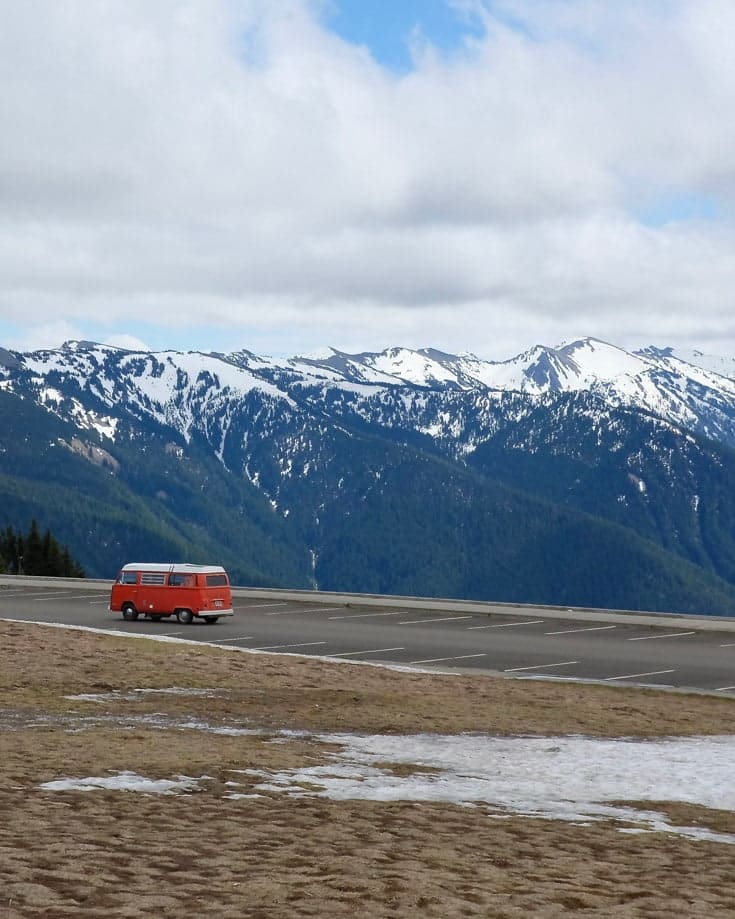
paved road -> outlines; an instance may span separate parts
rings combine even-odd
[[[186,627],[175,620],[126,622],[107,610],[109,591],[103,588],[0,586],[0,618],[79,625],[126,633],[177,637],[234,647],[366,661],[381,661],[441,670],[464,669],[528,677],[588,680],[618,684],[695,689],[735,697],[735,630],[713,631],[711,619],[706,631],[699,630],[697,623],[684,617],[668,619],[665,627],[620,620],[634,617],[581,617],[576,614],[524,609],[522,613],[499,607],[497,612],[344,605],[338,602],[318,603],[268,597],[234,597],[235,616],[210,626],[198,620]]]

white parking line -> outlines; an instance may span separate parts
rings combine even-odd
[[[471,654],[459,656],[441,658],[439,659],[429,659],[413,661],[409,662],[412,664],[420,664],[436,662],[441,662],[488,656],[484,653],[478,653],[476,654]]]
[[[721,687],[716,689],[715,691],[728,691],[735,690],[735,686],[727,686],[725,687]]]
[[[696,634],[695,630],[686,632],[676,633],[670,633],[663,635],[644,636],[640,637],[628,638],[629,641],[650,640],[657,640],[676,637],[686,636]]]
[[[85,594],[79,595],[57,594],[48,596],[36,597],[31,598],[36,602],[42,601],[48,599],[61,599],[70,600],[89,599],[89,593]]]
[[[360,618],[382,617],[389,616],[395,616],[404,614],[405,610],[398,610],[398,611],[374,613],[354,614],[328,617],[330,621],[334,620],[338,620]]]
[[[368,654],[381,653],[406,650],[402,647],[393,647],[395,648],[375,649],[360,651],[341,652],[339,653],[329,654],[329,657],[352,656],[360,654]]]
[[[591,627],[546,632],[545,634],[547,635],[570,634],[579,632],[583,632],[614,629],[618,627],[612,624],[611,626]]]
[[[264,608],[278,606],[288,605],[288,601],[280,601],[276,602],[271,602],[260,604],[248,604],[243,607],[238,607],[238,609],[243,609]]]
[[[333,607],[319,608],[310,607],[301,609],[293,609],[268,613],[265,614],[268,616],[292,615],[317,612],[332,611],[342,609],[342,607]]]
[[[451,621],[465,620],[475,618],[471,616],[457,616],[441,618],[430,618],[418,620],[409,620],[399,621],[399,624],[415,624]]]
[[[54,599],[78,599],[81,597],[70,596],[65,593],[55,593],[50,595],[34,596],[29,598],[37,602],[40,601]]]
[[[326,641],[316,641],[318,642],[298,643],[273,646],[263,646],[250,649],[252,650],[276,650],[289,648],[304,647],[319,645],[323,645],[327,643]]]
[[[605,678],[601,681],[614,681],[630,679],[648,676],[666,674],[675,672],[674,668],[666,670],[641,673]]]
[[[728,643],[726,644],[720,644],[719,647],[735,647],[735,643]]]
[[[248,640],[253,640],[255,636],[240,636],[242,637],[217,639],[215,643],[219,644],[227,642],[243,641]]]
[[[520,626],[535,624],[542,624],[545,620],[524,620],[524,621],[478,626],[472,627],[468,627],[468,630],[474,630]]]
[[[566,661],[568,662],[563,662],[547,664],[543,664],[524,667],[506,669],[502,672],[517,672],[538,669],[545,669],[553,667],[568,666],[578,664],[578,661]]]
[[[290,608],[286,610],[281,610],[265,613],[266,616],[299,615],[308,613],[329,611],[341,609],[341,607],[316,608],[312,607],[301,607],[299,608]]]

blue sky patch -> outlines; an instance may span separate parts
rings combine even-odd
[[[449,53],[461,47],[467,36],[481,36],[484,30],[480,21],[446,0],[335,0],[326,21],[327,26],[346,41],[367,47],[375,60],[384,67],[400,73],[410,71],[413,67],[411,52],[412,37],[417,33],[442,52]]]
[[[721,210],[717,201],[707,195],[691,192],[673,192],[660,195],[638,211],[636,217],[647,226],[658,227],[671,223],[695,221],[715,221],[721,218]]]

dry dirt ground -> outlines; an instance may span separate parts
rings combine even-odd
[[[0,621],[0,916],[4,919],[35,917],[260,917],[526,917],[735,917],[735,846],[664,834],[626,835],[605,821],[586,826],[529,818],[488,819],[489,808],[439,804],[342,802],[316,797],[290,798],[278,792],[235,800],[225,797],[234,769],[275,769],[326,762],[330,751],[308,734],[311,730],[389,733],[481,731],[499,735],[572,733],[603,736],[733,734],[735,701],[706,696],[461,675],[431,675],[273,655],[256,655]],[[212,778],[196,793],[164,796],[110,790],[52,792],[38,786],[61,777],[105,776],[126,769],[153,778],[208,775]],[[735,833],[735,814],[658,803],[678,820]],[[260,733],[232,736],[181,726],[184,721],[258,728]],[[217,690],[206,695],[133,694],[133,690],[175,688]],[[67,695],[113,692],[104,702],[70,700]],[[284,728],[308,733],[284,739]]]

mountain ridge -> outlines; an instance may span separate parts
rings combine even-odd
[[[729,500],[735,438],[735,381],[681,360],[668,348],[635,355],[592,338],[552,349],[536,346],[504,363],[430,349],[395,348],[352,355],[329,348],[309,357],[267,358],[244,349],[229,354],[175,351],[139,352],[83,341],[35,352],[0,351],[0,493],[20,526],[23,503],[38,517],[45,503],[53,507],[53,527],[90,571],[109,571],[132,547],[121,534],[125,525],[146,546],[194,557],[217,555],[250,582],[396,593],[408,592],[619,607],[635,605],[693,612],[698,601],[717,612],[735,611],[735,513]],[[101,545],[84,548],[83,528]],[[95,495],[103,520],[94,523]],[[70,526],[84,510],[85,525]]]

